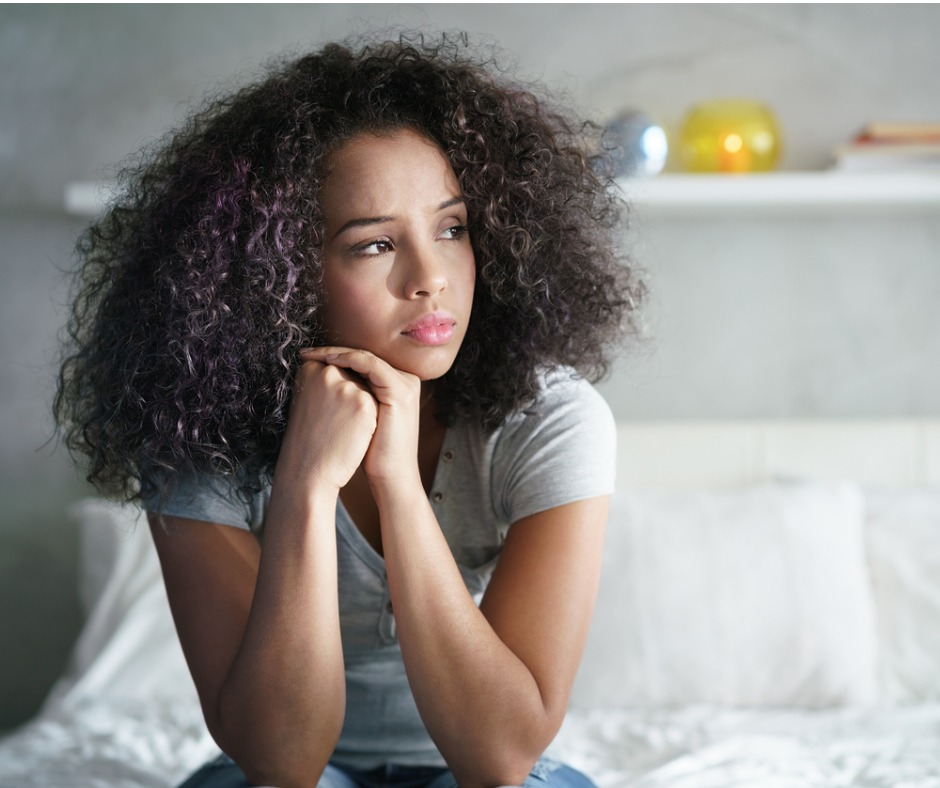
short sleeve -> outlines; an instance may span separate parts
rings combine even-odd
[[[249,503],[243,500],[231,478],[205,475],[183,475],[163,494],[157,493],[141,501],[142,508],[153,513],[232,526],[246,530],[259,531],[263,522],[264,494],[257,494]]]
[[[506,522],[514,522],[536,513],[580,500],[610,494],[614,492],[616,459],[616,432],[614,419],[607,403],[589,382],[569,370],[557,370],[546,377],[542,393],[532,407],[512,419],[503,429],[494,451],[491,483],[495,508]]]

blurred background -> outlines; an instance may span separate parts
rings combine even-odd
[[[521,78],[545,84],[602,124],[626,110],[641,110],[664,128],[672,147],[687,110],[699,102],[738,97],[761,101],[775,112],[783,145],[777,169],[805,175],[796,197],[754,196],[747,192],[728,203],[679,191],[678,206],[639,187],[631,225],[625,237],[648,280],[647,337],[624,353],[602,390],[619,418],[646,420],[737,418],[882,418],[940,416],[940,201],[912,199],[924,177],[890,182],[891,193],[860,179],[859,189],[826,198],[834,150],[874,121],[940,121],[940,7],[929,5],[426,5],[324,5],[0,6],[0,515],[0,731],[31,716],[63,666],[83,618],[76,592],[77,535],[65,515],[69,502],[89,493],[55,440],[49,413],[57,354],[56,337],[65,319],[72,246],[90,217],[64,208],[67,185],[107,180],[114,164],[177,125],[206,92],[247,81],[270,57],[375,30],[466,31],[475,42],[496,46]],[[670,158],[663,183],[680,167]]]

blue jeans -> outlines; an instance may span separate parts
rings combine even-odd
[[[448,769],[435,767],[413,767],[390,764],[380,768],[363,772],[331,765],[327,767],[315,788],[458,788],[456,781]],[[179,788],[251,788],[254,784],[250,783],[236,764],[224,753],[194,772]],[[555,760],[543,757],[536,764],[521,788],[596,788],[593,782],[580,772]]]

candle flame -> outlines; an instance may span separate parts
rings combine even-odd
[[[737,153],[743,149],[744,145],[742,137],[736,133],[732,133],[725,136],[722,142],[724,149],[729,153]]]

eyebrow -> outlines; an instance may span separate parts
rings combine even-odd
[[[387,216],[364,217],[351,219],[342,225],[333,235],[334,239],[350,229],[393,221],[396,217],[385,215]],[[459,196],[444,201],[437,206],[435,212],[439,212],[453,206],[465,203],[464,197]]]

